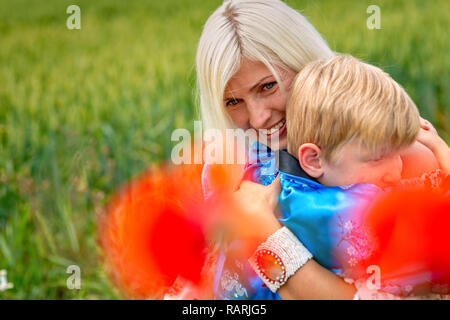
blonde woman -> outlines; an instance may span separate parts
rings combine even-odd
[[[286,148],[286,108],[287,94],[295,74],[311,61],[332,57],[334,53],[314,27],[298,12],[279,0],[231,0],[225,2],[210,16],[205,25],[199,42],[196,60],[200,110],[204,128],[217,128],[268,129],[267,142],[277,137],[280,148]],[[284,258],[288,272],[274,290],[270,291],[271,283],[268,279],[260,279],[260,283],[245,278],[250,268],[247,261],[227,261],[227,252],[222,248],[219,258],[215,260],[214,292],[216,298],[309,299],[351,299],[355,296],[356,288],[314,261],[299,241],[286,231],[275,215],[280,182],[276,179],[272,184],[265,186],[247,181],[242,182],[235,195],[246,209],[237,220],[242,222],[258,220],[258,227],[247,231],[255,238],[268,240],[263,242],[288,253]],[[417,141],[403,156],[404,177],[408,178],[438,167],[436,160],[430,150]]]

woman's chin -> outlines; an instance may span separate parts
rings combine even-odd
[[[278,139],[278,141],[274,141],[270,140],[268,142],[268,146],[273,150],[281,150],[287,148],[287,138],[285,133],[283,136]]]

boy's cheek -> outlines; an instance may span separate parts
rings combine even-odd
[[[325,173],[324,178],[322,184],[326,185],[327,186],[343,186],[357,183],[360,179],[357,174],[355,176],[355,172],[347,174],[345,173],[347,172],[333,172],[327,175]]]
[[[377,183],[378,178],[377,177],[380,170],[370,162],[351,162],[347,162],[347,163],[328,167],[324,170],[324,174],[321,183],[327,186],[342,186],[360,183]]]
[[[374,166],[370,166],[366,165],[356,169],[350,176],[352,177],[352,182],[348,184],[365,183],[378,184],[381,179],[382,173],[381,175],[380,169]]]

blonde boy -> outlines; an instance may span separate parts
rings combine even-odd
[[[321,60],[308,64],[297,76],[293,83],[287,109],[288,152],[298,160],[301,167],[307,174],[326,186],[340,186],[358,183],[371,183],[383,188],[396,183],[401,180],[402,164],[400,156],[402,149],[409,146],[417,139],[433,151],[443,170],[449,173],[449,149],[445,143],[419,115],[417,108],[404,89],[387,74],[377,67],[367,64],[347,55],[334,57],[328,60]]]
[[[401,181],[402,163],[400,152],[417,140],[432,150],[442,168],[413,182],[428,184],[433,178],[432,184],[445,187],[450,168],[450,153],[448,147],[431,126],[421,119],[415,105],[403,89],[387,74],[378,68],[362,62],[350,56],[338,56],[327,60],[320,60],[306,65],[295,78],[287,105],[287,149],[279,152],[279,165],[281,188],[279,203],[281,216],[280,220],[305,246],[317,262],[343,276],[357,278],[364,275],[366,263],[376,248],[376,243],[365,230],[367,226],[364,221],[367,210],[377,197],[381,195],[380,189],[394,185]],[[393,281],[400,286],[406,285],[414,287],[423,283],[422,272],[413,265],[408,265],[412,274],[396,274]],[[270,268],[265,265],[256,270],[278,270],[281,275],[285,270],[275,265]],[[421,226],[405,226],[412,231]]]
[[[279,151],[279,166],[281,189],[279,200],[280,220],[285,226],[280,234],[289,234],[284,239],[288,241],[291,232],[301,241],[309,252],[298,248],[301,258],[295,259],[287,258],[285,251],[274,248],[272,239],[260,246],[252,259],[255,271],[265,279],[267,286],[273,291],[282,285],[288,271],[293,265],[297,267],[312,256],[321,265],[343,276],[357,279],[365,276],[365,265],[377,248],[377,243],[366,230],[365,216],[376,198],[381,195],[380,188],[390,187],[400,182],[402,170],[401,152],[417,140],[432,150],[442,169],[412,182],[425,185],[433,178],[433,185],[443,186],[450,169],[450,153],[448,147],[431,126],[421,119],[415,105],[403,89],[387,74],[378,68],[362,62],[350,56],[337,56],[327,60],[320,60],[306,65],[295,78],[287,105],[287,150]],[[415,265],[407,264],[409,274],[403,275],[400,268],[391,281],[397,285],[417,286],[423,283],[422,270]],[[407,225],[404,230],[416,231],[421,226]],[[273,249],[279,262],[268,263],[274,254]],[[281,259],[277,252],[286,257]]]

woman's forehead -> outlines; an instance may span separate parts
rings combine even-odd
[[[273,77],[273,74],[265,64],[259,61],[254,61],[246,59],[243,59],[241,63],[240,67],[227,84],[225,91],[225,95],[234,95],[252,90],[254,86],[267,79]]]

